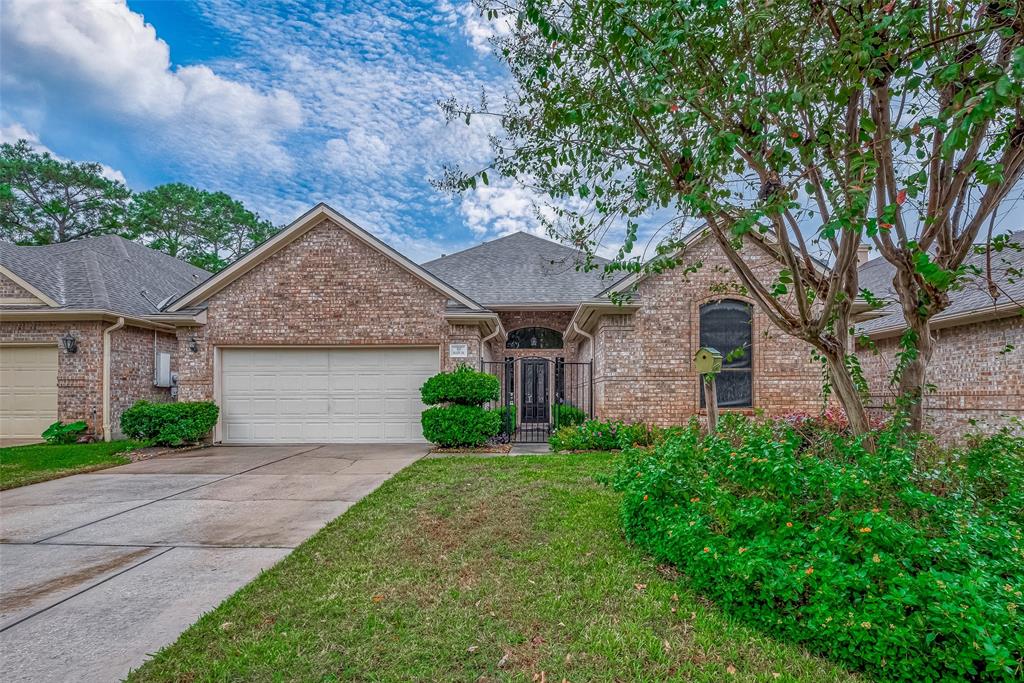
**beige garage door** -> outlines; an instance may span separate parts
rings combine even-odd
[[[224,442],[251,443],[352,442],[350,443],[423,442],[419,417],[424,408],[418,391],[427,378],[439,371],[439,352],[436,348],[336,349],[223,349],[221,355],[222,438]]]
[[[43,431],[57,419],[57,348],[53,346],[0,346],[0,438],[11,439],[38,439]]]

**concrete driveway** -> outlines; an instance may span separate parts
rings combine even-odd
[[[394,474],[426,453],[424,445],[303,445],[255,447],[217,447],[32,485],[0,493],[0,676],[5,681],[118,681],[159,648],[174,641],[181,631]]]

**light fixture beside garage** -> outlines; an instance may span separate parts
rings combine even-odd
[[[198,352],[198,340],[194,334],[188,338],[187,347],[190,352],[194,353]]]
[[[62,336],[61,339],[62,344],[67,353],[73,354],[77,352],[77,340],[69,331]]]

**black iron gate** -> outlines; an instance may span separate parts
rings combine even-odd
[[[545,443],[554,429],[564,426],[577,424],[593,417],[593,391],[591,363],[567,362],[561,358],[526,357],[522,358],[509,357],[501,361],[481,361],[481,370],[497,377],[501,384],[501,394],[498,402],[487,407],[502,409],[502,434],[511,441],[521,443]]]

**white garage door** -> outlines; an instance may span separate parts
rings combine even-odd
[[[439,350],[433,348],[330,349],[223,349],[221,359],[222,441],[255,443],[276,442],[292,443],[309,442],[423,442],[420,416],[425,407],[420,400],[419,390],[424,381],[439,370]]]
[[[57,374],[58,356],[56,346],[0,346],[0,438],[17,439],[39,439],[43,430],[57,420]]]

